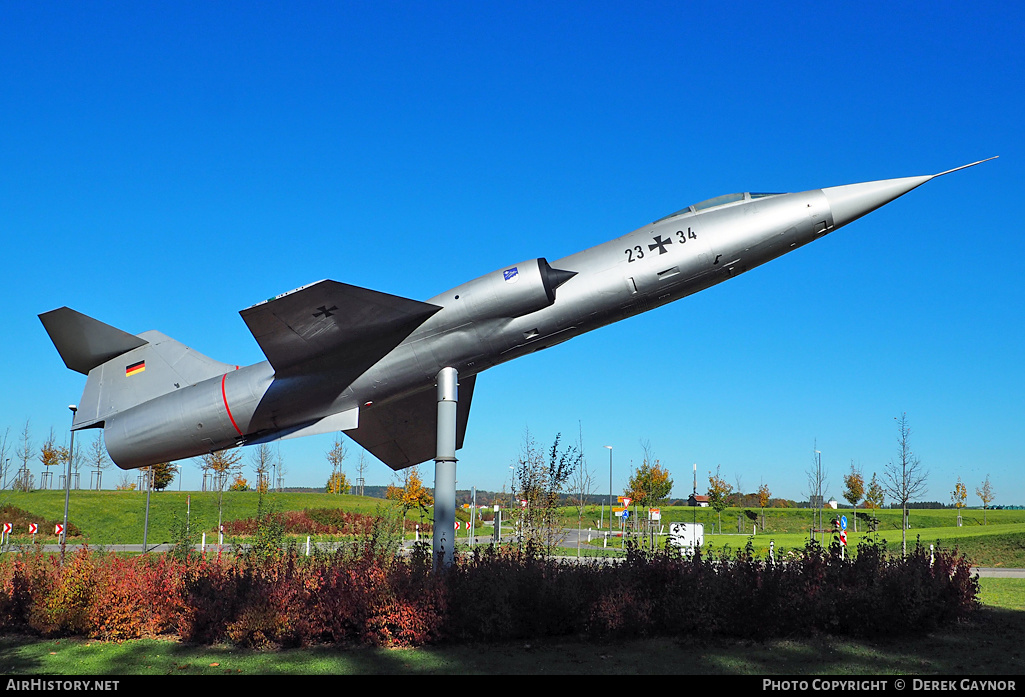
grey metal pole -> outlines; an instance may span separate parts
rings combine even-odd
[[[69,405],[72,415],[72,426],[68,458],[65,481],[65,496],[63,522],[63,531],[61,537],[61,564],[63,564],[65,555],[68,520],[68,516],[70,489],[70,480],[72,463],[74,456],[74,419],[77,409],[77,405]]]
[[[433,552],[434,568],[449,568],[454,561],[456,460],[455,454],[457,433],[457,400],[458,373],[453,367],[445,367],[438,373],[437,380],[438,395],[437,450],[435,461],[435,516],[433,536]]]
[[[146,506],[144,525],[143,552],[144,554],[148,552],[147,546],[148,532],[148,522],[150,506],[150,494],[153,484],[153,466],[149,466],[148,470],[144,470],[146,474],[147,491]]]

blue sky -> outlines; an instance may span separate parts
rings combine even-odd
[[[1024,182],[1025,62],[1023,10],[1007,3],[739,3],[394,3],[28,3],[0,1],[0,210],[4,339],[0,346],[0,428],[18,434],[28,418],[37,445],[52,427],[64,433],[85,378],[64,368],[36,315],[64,304],[134,334],[155,328],[218,360],[244,365],[264,358],[237,310],[324,277],[421,300],[497,268],[538,256],[553,260],[613,238],[696,201],[734,191],[799,191],[868,180],[934,173],[997,154],[1001,159],[938,179],[833,235],[703,293],[481,374],[458,470],[459,487],[502,488],[527,428],[544,444],[558,432],[582,442],[599,493],[608,489],[608,444],[614,446],[614,488],[620,493],[646,442],[675,477],[674,496],[688,495],[695,462],[702,492],[715,466],[750,492],[764,481],[776,495],[801,500],[816,444],[837,498],[852,461],[871,476],[897,455],[895,416],[907,412],[913,448],[930,474],[924,499],[947,501],[959,475],[971,493],[989,473],[999,504],[1025,504],[1022,186]],[[330,435],[287,441],[280,446],[291,485],[324,486]],[[373,459],[365,478],[373,485],[391,481],[391,470]],[[199,469],[185,463],[184,488],[198,486]]]

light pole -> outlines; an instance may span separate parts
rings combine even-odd
[[[613,516],[612,503],[612,494],[613,490],[612,486],[613,466],[613,446],[609,445],[605,445],[604,447],[608,449],[610,453],[610,473],[609,496],[609,508],[610,528],[609,526],[610,534],[612,531],[612,520]]]
[[[65,496],[62,535],[61,536],[61,565],[64,562],[66,543],[70,489],[70,484],[71,468],[74,455],[74,418],[77,411],[77,406],[72,404],[67,407],[72,413],[72,425],[68,458],[65,481]]]
[[[692,493],[693,500],[693,526],[692,535],[696,535],[696,514],[698,505],[696,489],[696,480],[697,464],[693,463],[693,495]],[[692,538],[696,540],[696,537]]]

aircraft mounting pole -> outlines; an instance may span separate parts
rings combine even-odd
[[[437,380],[438,393],[437,452],[435,460],[435,516],[433,536],[433,551],[434,567],[448,568],[453,564],[455,511],[456,461],[455,455],[457,434],[458,371],[451,367],[445,367],[438,373]]]

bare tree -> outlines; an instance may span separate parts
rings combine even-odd
[[[35,450],[31,440],[30,427],[30,421],[26,420],[19,442],[16,452],[16,456],[21,462],[21,468],[17,475],[13,488],[24,491],[30,491],[33,487],[33,477],[29,471],[28,464],[35,456]]]
[[[907,504],[926,492],[926,481],[928,474],[923,468],[920,459],[914,455],[910,447],[910,431],[905,412],[899,417],[895,417],[898,427],[898,453],[896,461],[892,460],[885,467],[883,486],[886,492],[896,502],[900,502],[902,509],[902,554],[906,554],[908,521],[909,513]]]
[[[577,556],[580,556],[580,532],[582,528],[582,522],[588,497],[592,494],[595,486],[594,473],[587,467],[586,460],[583,455],[582,431],[581,427],[577,445],[578,450],[581,454],[578,466],[573,473],[570,483],[573,498],[578,514]]]
[[[95,487],[98,491],[101,487],[101,480],[102,472],[112,464],[107,454],[103,440],[103,432],[101,428],[97,433],[95,438],[88,448],[86,459],[92,473],[96,475],[96,480]]]
[[[358,477],[356,483],[357,489],[356,493],[360,496],[364,495],[365,480],[364,473],[367,465],[366,454],[365,450],[361,449],[360,452],[356,467],[358,473]]]
[[[990,503],[995,499],[995,494],[990,481],[988,473],[984,482],[981,487],[976,489],[977,496],[982,500],[984,508],[984,524],[988,524],[986,513]]]
[[[261,443],[252,450],[250,456],[250,462],[253,467],[256,474],[256,490],[262,494],[267,493],[270,487],[270,472],[275,462],[275,454],[267,443]]]
[[[822,466],[821,453],[817,448],[817,438],[813,446],[813,462],[811,468],[806,471],[808,486],[808,492],[809,502],[813,510],[813,528],[822,529],[822,511],[825,487],[829,474]]]
[[[10,439],[10,429],[8,426],[0,439],[0,488],[6,489],[9,473],[11,449],[13,445]]]
[[[223,495],[229,476],[233,474],[237,475],[241,471],[242,452],[236,448],[232,448],[209,453],[198,458],[198,463],[203,472],[213,474],[213,482],[218,494],[218,534],[220,534],[222,523]]]

